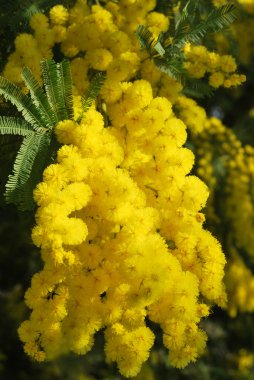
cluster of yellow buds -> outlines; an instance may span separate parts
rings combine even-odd
[[[209,74],[209,83],[212,87],[217,88],[224,86],[225,88],[229,88],[233,86],[237,86],[243,83],[246,79],[245,75],[236,73],[237,67],[235,60],[232,56],[228,55],[221,55],[217,53],[208,51],[206,47],[202,45],[198,46],[193,46],[190,44],[186,44],[184,49],[187,62],[184,64],[187,70],[191,76],[197,79],[202,78],[207,74]]]

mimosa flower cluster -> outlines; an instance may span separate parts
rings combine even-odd
[[[244,146],[232,131],[224,126],[217,118],[212,118],[207,121],[205,130],[197,136],[196,143],[197,149],[198,175],[205,180],[208,185],[211,192],[209,199],[211,207],[215,207],[212,194],[220,180],[224,181],[224,187],[225,199],[223,199],[223,217],[231,225],[231,232],[237,247],[245,249],[248,254],[252,257],[254,245],[252,230],[253,222],[253,211],[252,190],[254,178],[254,148],[249,145]]]
[[[200,320],[208,315],[211,304],[225,305],[226,297],[223,282],[225,259],[219,243],[203,226],[206,216],[201,212],[208,198],[208,187],[198,178],[190,174],[194,163],[194,154],[184,146],[187,136],[185,123],[196,133],[204,128],[206,117],[202,109],[193,101],[185,97],[180,97],[182,86],[159,71],[140,48],[134,32],[139,24],[146,24],[155,36],[169,27],[168,17],[154,11],[156,1],[124,0],[117,3],[108,1],[105,8],[98,5],[88,7],[85,1],[79,0],[68,10],[60,5],[53,7],[47,16],[43,14],[33,15],[30,24],[35,33],[18,35],[15,42],[16,50],[10,56],[3,74],[21,86],[20,70],[22,66],[29,66],[40,81],[39,59],[52,57],[54,44],[59,44],[61,51],[71,62],[75,99],[75,119],[59,122],[55,129],[58,141],[63,145],[57,153],[57,161],[45,169],[42,182],[35,189],[34,198],[38,206],[32,237],[35,245],[41,248],[45,268],[34,276],[26,295],[26,303],[32,311],[30,318],[20,326],[19,334],[27,354],[39,361],[48,360],[71,351],[82,355],[92,349],[95,332],[104,330],[106,360],[116,362],[122,375],[128,377],[135,376],[148,358],[155,336],[146,323],[147,319],[160,325],[163,332],[163,342],[169,353],[169,360],[173,366],[180,368],[195,360],[204,351],[207,336],[199,327]],[[98,111],[94,107],[82,116],[80,97],[88,87],[90,70],[106,71],[106,79],[101,91]],[[198,115],[196,125],[189,115]],[[175,104],[179,118],[171,110]]]
[[[150,0],[145,3],[140,0],[122,0],[117,3],[109,1],[104,8],[98,5],[89,7],[84,0],[79,0],[69,11],[61,5],[53,6],[48,17],[43,14],[36,14],[32,17],[30,25],[34,32],[33,35],[24,33],[17,36],[15,43],[15,52],[11,54],[4,70],[4,76],[21,85],[22,81],[20,74],[21,68],[25,66],[30,67],[39,80],[40,74],[39,62],[43,58],[49,58],[53,56],[53,48],[58,42],[64,55],[72,60],[74,84],[78,93],[82,94],[88,85],[87,70],[92,69],[107,71],[107,76],[112,85],[112,92],[116,91],[115,83],[132,78],[140,71],[142,79],[147,79],[152,85],[156,95],[167,97],[170,101],[174,101],[181,89],[180,85],[166,75],[160,72],[148,57],[146,52],[140,50],[139,43],[134,33],[139,24],[145,24],[156,38],[160,32],[167,31],[170,19],[163,14],[153,11],[156,5],[156,0]],[[223,86],[228,87],[237,86],[246,80],[245,76],[236,73],[237,68],[234,58],[228,55],[221,56],[213,52],[209,52],[204,46],[193,46],[186,44],[185,51],[187,60],[186,67],[191,75],[196,78],[201,78],[208,74],[210,85],[216,88]]]
[[[236,137],[234,133],[230,129],[226,128],[220,120],[214,117],[210,118],[206,117],[201,133],[195,134],[197,135],[192,134],[192,140],[195,144],[195,148],[197,165],[197,175],[204,180],[209,189],[209,198],[206,207],[206,214],[210,229],[212,226],[217,234],[221,229],[216,227],[220,226],[220,217],[218,213],[216,205],[218,200],[216,198],[216,191],[220,184],[220,181],[225,179],[226,168],[228,165],[230,159],[234,160],[234,156],[241,145],[240,141]],[[224,211],[224,202],[222,208]]]
[[[226,184],[226,189],[228,196],[225,204],[227,212],[226,216],[231,222],[233,235],[236,243],[239,248],[243,248],[253,258],[254,246],[253,228],[254,218],[253,190],[254,176],[254,147],[247,145],[245,147],[241,146],[238,150],[234,158],[233,157],[229,163],[228,177]],[[240,198],[242,202],[238,202]]]
[[[139,80],[121,84],[121,97],[118,102],[107,106],[111,127],[104,128],[102,115],[94,109],[87,112],[79,123],[71,120],[60,122],[55,129],[59,143],[64,144],[58,153],[56,162],[45,169],[42,182],[35,188],[34,197],[39,207],[36,216],[37,225],[33,229],[32,237],[35,244],[41,248],[45,268],[33,278],[31,287],[26,294],[27,305],[32,309],[31,317],[20,326],[19,333],[27,353],[37,360],[51,359],[68,351],[84,354],[92,348],[94,334],[101,329],[105,329],[105,352],[107,360],[116,362],[121,373],[127,377],[136,375],[147,358],[154,341],[154,333],[145,325],[148,318],[162,327],[164,344],[169,350],[169,358],[173,366],[181,368],[197,358],[205,349],[206,335],[198,326],[200,319],[209,314],[210,302],[225,303],[225,294],[222,281],[225,259],[219,244],[211,234],[203,229],[204,216],[200,211],[207,199],[208,191],[203,182],[196,177],[189,175],[194,159],[192,152],[183,147],[187,136],[184,123],[175,117],[168,99],[153,96],[151,86],[147,81]]]
[[[237,253],[237,251],[232,249],[232,258],[227,265],[227,271],[225,279],[227,290],[229,297],[228,310],[230,317],[236,317],[239,312],[246,313],[246,312],[253,313],[254,311],[254,277],[252,271],[246,266],[244,262],[241,258]]]
[[[178,96],[175,102],[175,109],[179,118],[184,122],[188,129],[191,135],[196,135],[204,131],[206,127],[207,120],[207,116],[205,111],[202,107],[198,105],[196,101],[192,99],[185,96]]]
[[[253,207],[254,155],[254,148],[249,145],[243,146],[236,136],[233,131],[223,125],[222,122],[215,118],[207,119],[204,130],[198,135],[192,139],[195,141],[197,154],[197,173],[206,183],[209,187],[210,193],[206,214],[210,228],[212,227],[218,237],[219,231],[223,231],[224,225],[227,225],[227,232],[220,238],[224,240],[224,247],[229,257],[229,261],[227,265],[225,281],[228,295],[228,311],[231,316],[236,316],[238,312],[254,312],[254,305],[252,301],[254,288],[253,283],[254,276],[252,272],[246,265],[239,255],[238,250],[244,251],[249,260],[253,260],[253,251],[254,247],[253,232],[253,216],[254,212]]]
[[[193,46],[190,44],[186,44],[184,49],[187,62],[185,63],[185,67],[192,77],[199,79],[204,77],[207,74],[209,74],[209,83],[212,87],[217,88],[222,87],[229,88],[233,86],[237,86],[243,83],[246,79],[245,75],[239,74],[236,73],[237,67],[235,60],[232,56],[228,55],[221,55],[214,52],[209,52],[205,46]]]

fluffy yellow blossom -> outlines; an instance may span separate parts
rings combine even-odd
[[[228,88],[233,86],[237,86],[246,81],[246,77],[236,73],[237,67],[235,60],[232,56],[228,55],[220,55],[216,53],[208,51],[205,46],[193,46],[190,44],[186,44],[185,49],[185,56],[187,60],[185,67],[191,76],[198,79],[204,77],[207,72],[209,75],[209,83],[212,87],[217,88],[221,86]]]
[[[46,29],[49,27],[49,21],[46,15],[45,15],[41,13],[36,13],[31,17],[30,24],[31,28],[35,31],[41,29],[39,28]]]
[[[169,18],[164,15],[164,14],[156,12],[151,12],[147,15],[146,19],[147,25],[149,28],[149,29],[154,35],[156,37],[158,36],[160,32],[164,32],[168,30],[169,26]]]
[[[195,100],[187,98],[188,97],[183,96],[179,96],[176,101],[176,108],[178,112],[180,119],[184,121],[184,122],[190,130],[192,134],[197,134],[203,131],[205,127],[205,125],[207,118],[205,110],[197,104]]]
[[[54,25],[52,28],[54,41],[57,43],[61,43],[64,42],[67,36],[67,30],[65,26],[59,25]]]
[[[211,74],[209,78],[209,83],[212,87],[217,88],[218,88],[224,84],[224,78],[225,78],[223,74],[224,73],[218,72],[214,72],[216,73]]]
[[[226,270],[225,282],[228,295],[228,311],[230,316],[234,317],[240,312],[253,312],[253,304],[252,300],[253,286],[253,274],[251,270],[247,268],[246,264],[239,256],[238,250],[243,251],[248,258],[252,261],[254,244],[252,231],[253,219],[252,184],[254,172],[254,149],[249,145],[243,146],[235,135],[233,131],[225,127],[220,120],[213,118],[207,120],[203,132],[196,136],[194,140],[197,151],[196,157],[198,165],[198,173],[207,184],[210,190],[210,195],[206,213],[208,222],[220,232],[222,223],[231,226],[224,244],[230,258]],[[216,192],[219,186],[224,195],[223,204],[219,208],[216,198]]]
[[[52,23],[53,24],[63,25],[64,23],[65,25],[68,20],[68,10],[62,5],[56,5],[50,9],[50,20]]]
[[[86,60],[89,66],[96,70],[98,70],[105,71],[108,67],[113,58],[111,53],[106,49],[96,49],[89,51],[86,56]]]

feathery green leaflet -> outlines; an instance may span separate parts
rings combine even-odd
[[[22,210],[29,210],[34,208],[34,204],[32,196],[34,187],[40,180],[44,169],[49,163],[56,149],[56,141],[54,135],[54,128],[59,121],[67,119],[73,119],[74,115],[73,110],[73,104],[72,81],[69,61],[65,60],[57,64],[51,59],[41,61],[41,67],[44,89],[41,87],[29,68],[24,68],[21,74],[26,86],[30,92],[30,96],[25,95],[20,88],[16,86],[4,77],[0,77],[0,93],[4,98],[12,103],[21,113],[21,117],[10,117],[6,116],[0,117],[0,135],[18,135],[24,138],[18,152],[14,163],[13,172],[8,178],[5,188],[5,199],[7,203],[14,203]],[[87,92],[83,97],[82,101],[83,107],[83,113],[87,111],[95,99],[98,95],[105,78],[105,74],[98,73],[93,79]]]

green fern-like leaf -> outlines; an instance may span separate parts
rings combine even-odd
[[[145,25],[139,25],[135,33],[139,41],[142,48],[145,48],[150,56],[153,56],[154,51],[153,46],[155,41],[153,35]]]
[[[167,61],[165,60],[155,60],[155,62],[157,66],[160,70],[162,72],[177,80],[180,83],[184,85],[185,81],[186,72],[181,61],[173,58],[172,59]]]
[[[29,69],[25,68],[22,72],[22,76],[28,89],[30,90],[30,97],[23,94],[19,88],[4,78],[0,78],[0,94],[4,95],[6,99],[11,101],[21,112],[25,120],[17,118],[4,116],[0,118],[0,135],[18,135],[24,137],[14,163],[13,173],[9,175],[5,190],[5,199],[7,203],[13,203],[23,210],[34,209],[34,204],[32,194],[35,186],[41,178],[43,170],[58,149],[57,144],[53,136],[53,130],[58,121],[73,118],[73,108],[72,81],[69,62],[67,61],[57,64],[52,60],[43,60],[41,63],[45,93]],[[105,79],[105,74],[100,72],[93,77],[89,88],[82,100],[83,108],[83,112],[87,111],[97,97]]]
[[[235,21],[237,17],[236,12],[236,7],[233,3],[229,3],[229,4],[222,5],[221,7],[216,8],[210,12],[208,16],[205,21],[209,29],[209,32],[218,32],[227,27]]]
[[[214,33],[219,31],[230,25],[236,18],[236,9],[234,4],[227,4],[217,8],[213,9],[209,14],[205,20],[203,20],[195,25],[186,25],[185,34],[183,28],[179,34],[176,29],[176,34],[173,39],[172,45],[181,48],[188,42],[197,43],[208,33]]]
[[[154,43],[153,48],[158,54],[161,58],[162,57],[165,55],[165,48],[163,46],[163,33],[160,33],[156,42]]]
[[[53,128],[59,120],[66,119],[73,116],[72,91],[72,84],[69,66],[69,62],[57,65],[53,60],[44,60],[41,65],[42,67],[44,83],[46,95],[29,69],[25,68],[22,72],[22,76],[28,89],[29,89],[31,98],[23,94],[19,88],[4,78],[0,78],[0,91],[6,99],[11,101],[21,112],[25,120],[12,117],[4,117],[0,118],[0,134],[16,134],[25,137],[18,152],[14,165],[13,174],[9,176],[5,190],[5,199],[7,203],[13,203],[22,209],[30,209],[33,204],[32,192],[47,162],[47,158],[53,152],[49,153],[52,139],[52,134]]]
[[[30,211],[34,210],[36,206],[33,197],[33,192],[35,187],[42,179],[43,169],[49,164],[53,149],[54,149],[51,136],[49,134],[45,134],[43,143],[40,144],[36,155],[30,175],[28,179],[19,191],[19,202],[18,207],[20,211]]]
[[[210,85],[207,83],[201,80],[196,80],[192,79],[194,80],[187,80],[183,89],[183,94],[187,96],[201,99],[205,97],[211,97],[214,93],[214,92]]]
[[[196,12],[199,2],[199,0],[189,0],[183,9],[177,21],[176,19],[175,28],[175,34],[174,39],[179,39],[186,35],[190,30],[190,25],[193,21],[194,16],[195,17]]]
[[[57,64],[51,59],[41,61],[41,69],[43,77],[43,81],[45,88],[47,97],[50,105],[53,111],[56,116],[58,121],[64,120],[68,118],[67,112],[65,106],[65,101],[63,93],[61,86],[61,82],[59,80],[59,74]]]
[[[73,102],[72,83],[72,79],[71,74],[70,65],[69,61],[65,60],[56,66],[58,67],[58,77],[63,94],[62,96],[63,96],[65,104],[65,108],[67,113],[67,118],[69,119],[73,119],[74,115],[73,106]]]
[[[155,58],[159,56],[161,56],[161,57],[165,54],[165,50],[162,44],[162,42],[164,34],[162,32],[159,36],[157,40],[155,40],[153,35],[145,25],[139,25],[135,33],[139,41],[142,48],[145,48],[151,58]]]
[[[95,74],[91,81],[90,85],[84,96],[82,98],[82,108],[83,112],[86,112],[91,106],[93,102],[97,97],[99,94],[101,87],[102,87],[106,77],[105,74],[106,73],[100,72],[96,74]]]
[[[14,105],[15,105],[22,114],[27,123],[31,124],[35,130],[45,130],[46,128],[44,120],[40,113],[30,98],[23,93],[19,88],[7,79],[3,77],[0,77],[0,95],[3,95],[5,99],[10,101]]]
[[[44,154],[46,154],[48,146],[49,137],[49,133],[32,133],[25,137],[18,152],[14,165],[13,174],[9,176],[7,184],[6,183],[5,198],[7,203],[12,203],[19,204],[21,197],[22,193],[22,189],[25,185],[30,177],[34,162],[39,151],[43,151]]]
[[[33,132],[33,128],[21,118],[9,117],[2,116],[1,118],[0,116],[0,134],[3,135],[7,135],[7,134],[11,135],[15,135],[26,136],[32,133]]]
[[[30,91],[30,94],[33,101],[38,110],[41,114],[45,122],[45,124],[48,128],[52,128],[52,127],[56,122],[56,116],[53,111],[43,90],[40,86],[38,82],[33,75],[29,68],[24,68],[21,74],[26,86]]]

